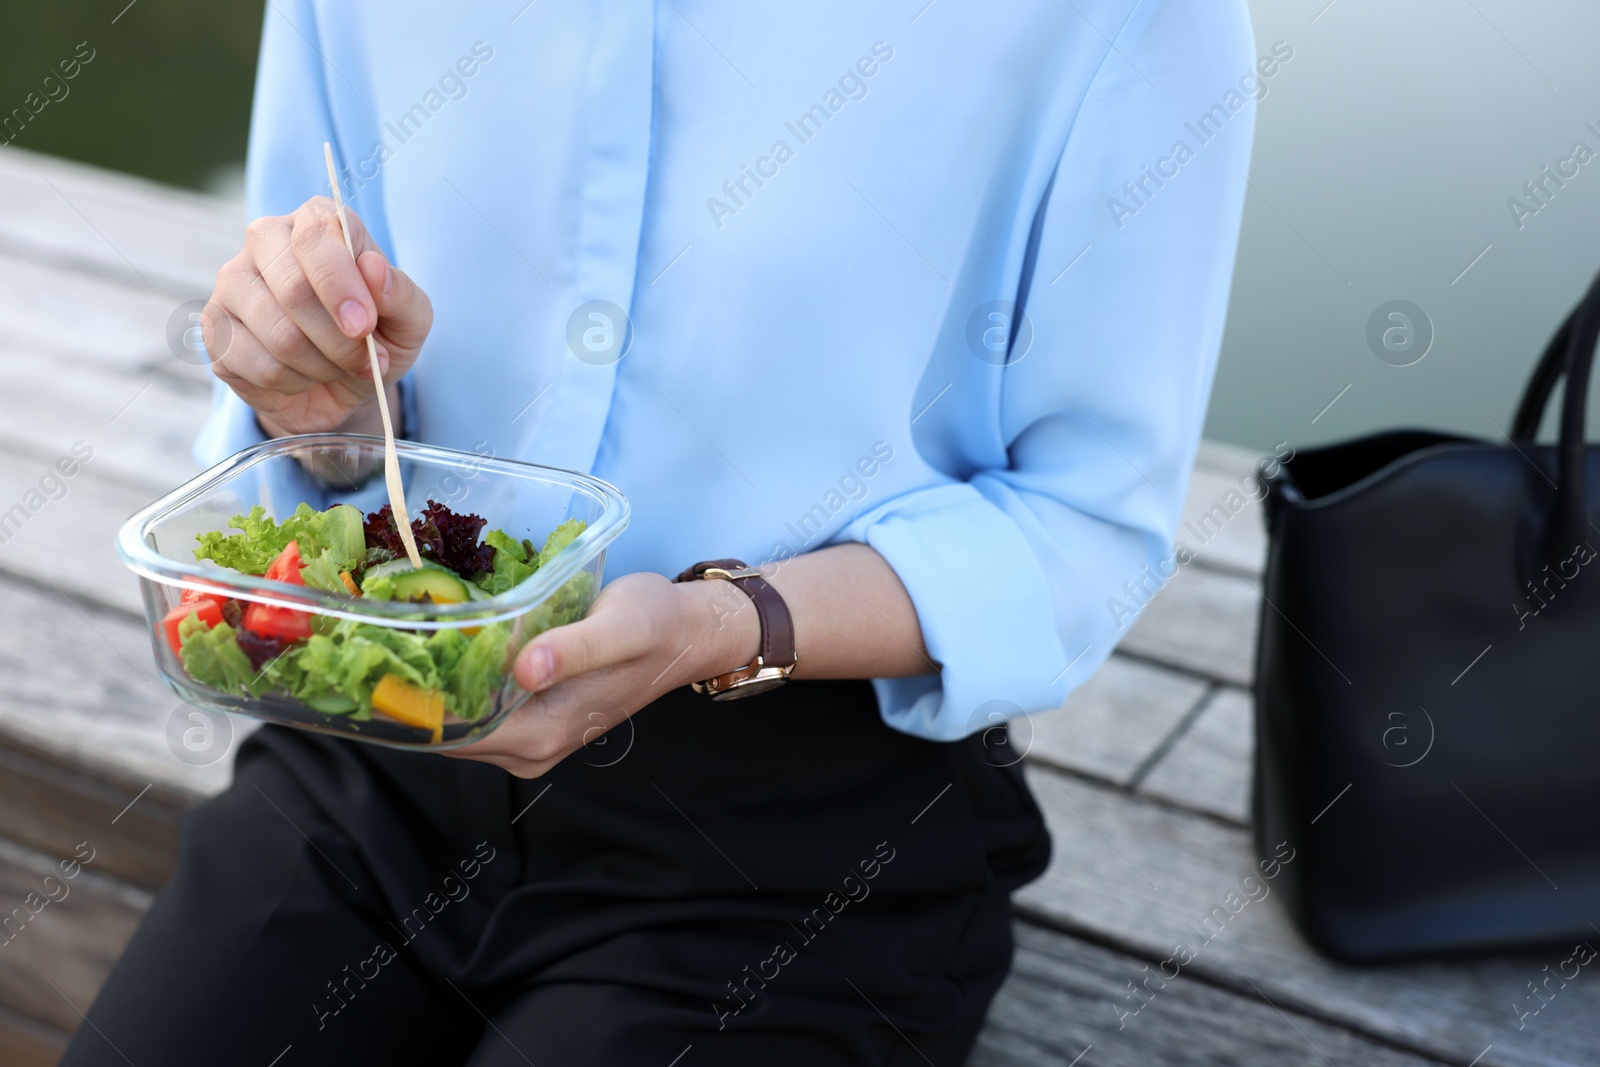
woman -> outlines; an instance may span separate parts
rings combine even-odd
[[[241,254],[221,269],[205,327],[219,398],[197,452],[208,463],[270,435],[378,427],[363,338],[373,332],[403,434],[423,441],[596,473],[630,495],[635,521],[607,560],[612,580],[585,619],[531,641],[515,669],[535,698],[489,738],[442,759],[265,727],[238,754],[235,785],[190,816],[175,880],[160,895],[71,1046],[66,1063],[960,1064],[1010,963],[1008,894],[1044,869],[1049,842],[1003,727],[1011,717],[1056,706],[1106,658],[1128,619],[1106,605],[1168,554],[1219,347],[1259,84],[1243,3],[1148,0],[986,6],[947,0],[890,12],[832,1],[765,13],[711,3],[517,3],[491,13],[304,1],[269,4],[250,145],[250,225]],[[322,141],[335,144],[358,257],[352,264],[325,199]],[[687,687],[700,681],[743,697],[715,703]]]

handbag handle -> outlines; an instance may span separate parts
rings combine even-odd
[[[1551,340],[1529,380],[1519,405],[1510,436],[1513,442],[1532,441],[1557,380],[1566,377],[1557,450],[1557,491],[1545,528],[1543,549],[1550,558],[1561,558],[1583,540],[1588,521],[1585,504],[1586,454],[1585,428],[1589,379],[1597,343],[1600,339],[1600,277],[1596,278],[1578,306],[1572,311]]]
[[[1547,345],[1529,379],[1520,400],[1509,434],[1510,439],[1517,443],[1531,443],[1536,435],[1550,396],[1564,373],[1567,350],[1570,345],[1572,330],[1580,308],[1574,307]]]

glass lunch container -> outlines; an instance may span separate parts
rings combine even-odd
[[[579,519],[585,528],[516,585],[493,595],[465,582],[471,598],[375,599],[246,574],[194,556],[200,534],[237,532],[230,520],[258,506],[280,523],[302,503],[317,511],[349,503],[364,517],[386,505],[382,439],[358,435],[316,434],[276,439],[241,451],[133,515],[119,531],[117,547],[125,563],[139,576],[157,665],[165,682],[189,704],[403,748],[448,749],[486,736],[529,697],[510,669],[516,654],[537,632],[580,618],[599,590],[606,548],[629,523],[629,505],[617,488],[585,474],[405,441],[396,442],[409,509],[414,520],[430,502],[485,518],[484,530],[500,530],[536,551],[562,522]],[[307,623],[312,635],[282,648],[263,648],[240,624],[253,604]],[[202,640],[194,640],[192,616],[212,624]],[[214,622],[231,622],[233,639]]]

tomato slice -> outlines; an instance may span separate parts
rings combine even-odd
[[[175,654],[181,653],[180,624],[192,614],[197,616],[210,628],[223,622],[222,599],[205,594],[198,594],[194,600],[189,599],[190,590],[185,590],[184,601],[170,609],[161,622],[167,641]]]
[[[245,609],[242,622],[244,628],[260,635],[280,638],[293,641],[308,638],[311,634],[309,613],[292,609],[251,602]]]
[[[264,572],[267,579],[293,584],[304,585],[301,571],[304,567],[297,541],[290,541]]]
[[[293,641],[308,638],[311,633],[308,612],[257,603],[250,603],[245,610],[242,623],[245,628],[257,634]],[[301,574],[304,564],[296,541],[290,541],[264,572],[266,578],[289,584],[305,585]]]

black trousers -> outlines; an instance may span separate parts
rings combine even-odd
[[[1050,847],[1039,812],[999,732],[948,745],[922,741],[884,727],[866,682],[798,682],[748,702],[710,703],[685,690],[670,694],[537,780],[522,781],[486,764],[391,750],[267,726],[240,748],[233,787],[188,815],[176,876],[160,894],[70,1045],[64,1065],[321,1065],[326,1064],[614,1065],[961,1064],[1010,962],[1009,892],[1044,869]]]

